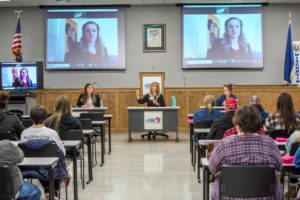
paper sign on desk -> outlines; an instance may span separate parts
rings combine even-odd
[[[145,111],[144,114],[144,129],[147,130],[162,130],[163,128],[163,118],[162,111]]]

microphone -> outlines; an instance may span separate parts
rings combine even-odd
[[[102,85],[95,81],[93,81],[93,84],[101,88],[102,88]]]

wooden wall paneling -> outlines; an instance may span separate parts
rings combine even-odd
[[[171,97],[175,95],[177,102],[177,106],[182,107],[179,111],[179,123],[178,127],[180,132],[187,132],[189,131],[186,119],[187,114],[192,113],[199,109],[199,105],[202,105],[202,102],[205,95],[210,94],[214,95],[216,98],[223,93],[223,87],[175,87],[173,88],[165,88],[165,101],[167,106],[171,106]],[[137,88],[96,88],[95,92],[100,94],[104,102],[104,106],[108,106],[107,114],[113,114],[112,127],[112,132],[122,132],[127,133],[128,117],[127,106],[147,106],[145,105],[139,105],[136,100],[135,92]],[[249,99],[251,95],[258,95],[260,98],[263,106],[267,112],[276,112],[276,103],[278,95],[282,92],[288,92],[293,98],[296,111],[300,109],[300,90],[298,87],[288,86],[282,86],[246,85],[243,86],[233,85],[233,93],[237,95],[240,105],[249,105]],[[54,102],[57,97],[61,95],[65,95],[69,97],[73,105],[76,105],[77,99],[80,93],[82,93],[82,88],[76,89],[48,89],[32,91],[32,92],[37,93],[37,104],[44,105],[48,111],[52,111],[54,106]]]

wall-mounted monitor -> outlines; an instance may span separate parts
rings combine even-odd
[[[2,90],[26,90],[43,89],[43,62],[2,62],[1,65],[0,75],[1,79],[1,86]]]
[[[46,60],[45,69],[48,70],[125,70],[125,16],[124,7],[76,7],[46,7],[45,11],[46,39]]]
[[[212,69],[216,68],[227,69],[262,69],[263,65],[262,14],[262,5],[258,4],[239,4],[218,5],[212,4],[214,5],[184,5],[182,8],[183,35],[183,55],[182,57],[183,69],[195,69],[199,68]]]

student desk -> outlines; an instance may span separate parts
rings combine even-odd
[[[53,170],[55,166],[56,168],[58,161],[58,157],[46,157],[48,158],[43,157],[37,158],[33,158],[25,157],[23,161],[19,164],[18,165],[21,170],[42,170],[44,169],[48,171],[49,190],[50,200],[54,200],[54,192],[55,194],[54,187],[54,183]]]
[[[103,166],[104,162],[105,150],[105,121],[92,121],[92,125],[95,126],[100,126],[101,128],[101,162],[100,166]]]
[[[89,184],[92,180],[93,181],[92,161],[92,150],[91,143],[92,145],[91,139],[92,141],[91,137],[92,138],[95,132],[95,130],[83,130],[84,137],[88,138],[87,139],[87,145],[88,149],[87,147],[88,153],[88,168],[89,180],[85,183]]]
[[[176,133],[176,137],[175,141],[179,143],[178,132],[178,110],[181,108],[179,107],[127,107],[128,113],[128,142],[131,142],[133,140],[131,136],[131,132],[156,131],[164,131],[162,132],[175,131]]]

